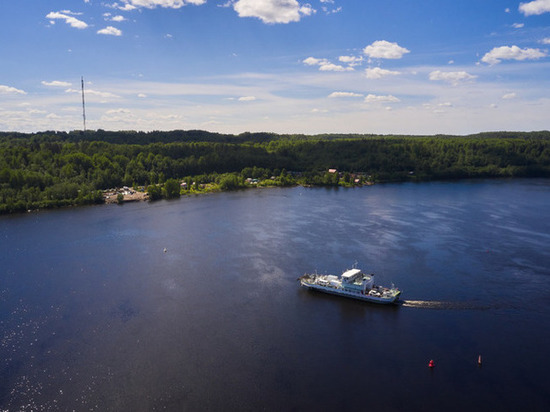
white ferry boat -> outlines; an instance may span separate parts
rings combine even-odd
[[[393,286],[391,288],[379,286],[374,284],[374,274],[364,274],[360,269],[354,268],[344,271],[340,278],[334,275],[312,274],[306,274],[299,278],[301,285],[313,290],[317,290],[323,292],[370,302],[384,304],[388,304],[395,303],[402,292]]]

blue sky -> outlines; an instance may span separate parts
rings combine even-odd
[[[0,131],[80,130],[83,126],[80,87],[81,75],[85,79],[87,129],[124,130],[155,130],[196,129],[232,133],[263,131],[282,133],[341,133],[464,134],[495,130],[550,130],[550,0],[352,0],[99,0],[5,0],[0,3]]]

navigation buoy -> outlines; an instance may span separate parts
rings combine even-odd
[[[481,366],[482,364],[482,358],[480,354],[478,357],[478,366]]]
[[[435,364],[433,360],[430,360],[428,364],[429,369],[430,368],[434,368]]]

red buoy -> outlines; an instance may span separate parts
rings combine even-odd
[[[432,368],[436,365],[435,364],[433,360],[430,360],[428,366],[430,367],[428,368]]]

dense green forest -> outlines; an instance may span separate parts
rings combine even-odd
[[[391,136],[369,135],[280,135],[268,133],[219,134],[202,131],[142,132],[114,132],[100,130],[82,132],[0,133],[0,214],[34,209],[104,202],[102,190],[124,186],[148,186],[152,198],[178,195],[176,182],[188,182],[188,186],[215,183],[223,190],[242,187],[246,178],[265,179],[275,185],[303,184],[308,185],[326,185],[353,184],[351,177],[361,176],[361,181],[379,182],[392,181],[516,176],[527,177],[550,177],[550,132],[498,132],[464,136]],[[327,173],[329,168],[337,169],[341,175]]]

